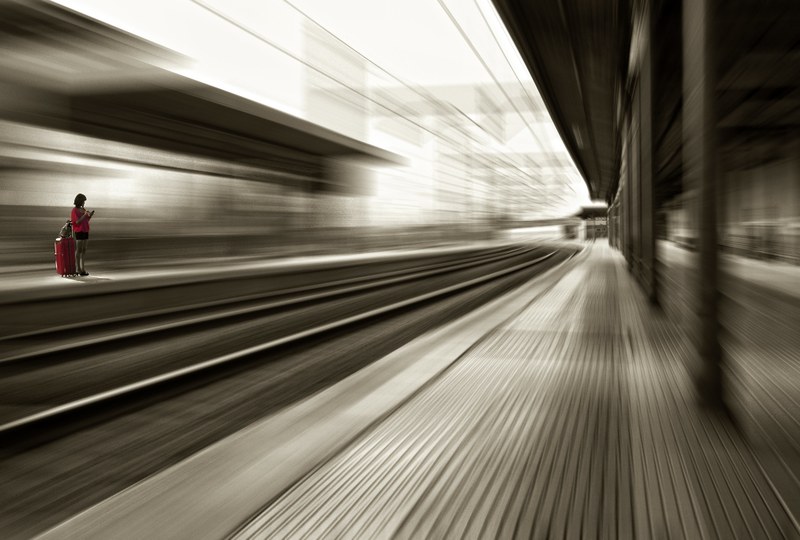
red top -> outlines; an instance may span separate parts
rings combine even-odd
[[[90,229],[89,222],[91,218],[88,211],[83,208],[76,207],[72,209],[71,218],[72,223],[74,232],[84,232],[88,233]],[[86,216],[79,223],[78,220],[84,215]]]

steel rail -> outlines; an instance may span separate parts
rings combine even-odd
[[[47,329],[5,338],[0,342],[33,337],[45,339],[49,335],[75,330],[95,330],[100,327],[125,322],[145,321],[157,317],[186,314],[187,312],[263,300],[273,297],[304,293],[316,289],[331,289],[323,292],[299,296],[255,306],[233,309],[224,312],[192,317],[171,322],[78,340],[15,354],[0,359],[0,365],[25,360],[33,360],[38,357],[145,335],[245,315],[317,301],[396,284],[470,268],[491,262],[497,262],[523,254],[527,250],[517,249],[505,253],[477,256],[474,260],[438,263],[426,266],[424,270],[415,270],[410,275],[408,269],[346,279],[314,285],[268,292],[177,308],[170,308],[145,313]],[[361,283],[347,288],[335,288],[352,283]]]
[[[113,399],[194,374],[287,344],[362,321],[476,286],[534,266],[554,256],[558,249],[536,259],[463,282],[351,316],[234,352],[222,355],[196,364],[178,369],[83,398],[71,401],[0,425],[0,436],[7,435],[16,430],[47,420]]]

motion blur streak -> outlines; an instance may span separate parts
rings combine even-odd
[[[590,537],[625,538],[798,538],[800,534],[800,106],[798,0],[131,0],[0,0],[0,466],[0,537],[166,537],[295,536],[318,525],[318,536],[393,537],[449,537]],[[68,239],[66,223],[80,192],[92,217],[90,236]],[[61,270],[86,247],[86,271],[54,271],[54,250]]]
[[[158,3],[159,17],[147,3],[123,6],[89,0],[60,2],[4,0],[0,2],[2,63],[0,114],[0,266],[4,272],[23,271],[52,263],[46,245],[67,217],[73,197],[80,191],[88,196],[87,208],[95,209],[90,254],[93,268],[187,261],[196,256],[223,258],[374,249],[494,238],[507,222],[570,218],[588,199],[587,190],[548,117],[537,91],[491,5],[486,2],[435,10],[440,52],[430,55],[431,43],[418,44],[413,51],[389,54],[369,41],[377,24],[361,32],[335,21],[328,10],[302,2],[265,1],[256,8],[245,2]],[[414,2],[403,17],[408,24],[426,6]],[[186,23],[162,28],[156,18],[164,16]],[[457,31],[465,28],[472,34],[467,42]],[[417,71],[403,64],[413,56]],[[365,9],[366,16],[387,17]]]

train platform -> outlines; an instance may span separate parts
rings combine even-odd
[[[502,246],[512,242],[506,241],[483,241],[471,243],[438,245],[423,247],[390,249],[364,252],[290,255],[267,257],[255,256],[210,258],[206,260],[161,260],[154,264],[122,269],[105,267],[101,264],[89,267],[90,276],[58,276],[53,266],[43,267],[39,265],[0,273],[0,302],[7,303],[34,300],[83,296],[89,293],[117,292],[197,282],[227,277],[240,277],[310,269],[323,269],[335,265],[354,264],[393,260],[429,254],[443,254]]]
[[[784,261],[762,260],[722,252],[720,256],[720,270],[724,274],[736,277],[751,286],[756,286],[776,292],[782,296],[796,300],[800,300],[800,265],[793,264]],[[661,240],[658,244],[659,256],[665,266],[669,268],[685,270],[693,268],[696,264],[694,260],[697,254],[671,242]]]
[[[331,265],[396,259],[429,253],[437,254],[495,247],[514,242],[510,239],[459,244],[452,244],[351,253],[291,255],[272,257],[238,257],[216,258],[201,262],[196,261],[167,260],[145,266],[124,269],[92,267],[90,276],[58,276],[52,267],[35,266],[3,271],[0,275],[0,301],[7,303],[47,298],[80,296],[90,292],[111,292],[202,281],[215,276],[239,276],[284,271],[288,269],[323,268]],[[779,262],[756,260],[734,255],[723,255],[723,271],[742,279],[779,292],[787,297],[800,298],[800,266]],[[659,245],[660,255],[668,266],[684,268],[691,266],[692,253],[670,242],[662,241]]]
[[[597,243],[561,266],[456,321],[425,335],[337,384],[92,507],[43,534],[41,538],[355,538],[800,538],[800,526],[761,464],[755,447],[727,417],[697,407],[688,367],[693,360],[685,334],[661,310],[651,307],[625,268],[624,259],[605,244]]]

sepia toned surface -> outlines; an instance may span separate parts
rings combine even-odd
[[[400,3],[357,0],[0,0],[0,538],[297,538],[800,538],[800,340],[800,127],[797,66],[799,10],[795,0],[723,2],[716,0],[410,0]],[[78,269],[56,272],[55,256],[74,240]]]

